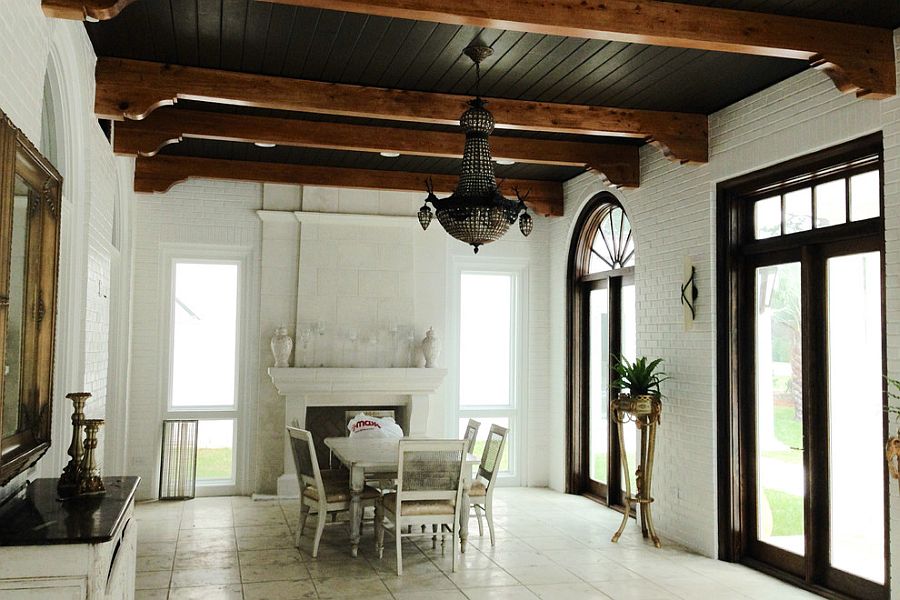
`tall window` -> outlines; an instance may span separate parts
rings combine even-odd
[[[515,440],[520,439],[517,419],[521,405],[521,389],[518,381],[520,352],[519,338],[521,272],[498,270],[497,271],[469,270],[464,268],[458,272],[459,295],[458,378],[458,400],[455,418],[461,437],[469,419],[476,419],[481,423],[475,453],[479,455],[491,425],[495,424],[511,429],[501,461],[500,477],[509,482],[518,482],[521,468]]]
[[[737,550],[727,558],[765,563],[804,584],[826,588],[861,598],[884,598],[886,591],[886,475],[882,449],[886,421],[883,413],[884,333],[882,302],[882,271],[884,240],[881,182],[881,140],[879,135],[833,149],[722,186],[720,224],[731,241],[721,262],[727,289],[720,291],[722,339],[720,381],[729,383],[720,400],[720,429],[726,433],[720,444],[727,454],[719,459],[722,478],[737,482],[737,489],[724,486],[723,492],[734,493],[740,511],[724,508],[735,503],[724,496],[722,531],[741,531],[738,539],[724,539],[723,547]]]
[[[176,260],[173,266],[172,320],[169,413],[170,418],[199,418],[197,466],[197,482],[199,486],[234,486],[236,478],[235,448],[237,407],[238,311],[239,265],[233,262],[208,262]]]
[[[634,486],[635,474],[622,472],[616,428],[608,413],[613,391],[610,386],[613,365],[621,356],[633,361],[636,354],[636,338],[634,270],[635,247],[631,227],[623,209],[611,194],[600,194],[589,202],[579,219],[570,252],[569,281],[569,339],[568,356],[570,387],[568,403],[568,492],[586,494],[602,499],[612,505],[623,505],[624,476],[630,477]],[[635,465],[636,433],[634,424],[630,422],[624,429],[626,451],[631,465]]]

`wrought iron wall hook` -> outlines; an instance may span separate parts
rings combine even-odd
[[[687,306],[690,311],[692,320],[695,320],[696,316],[695,305],[699,294],[695,282],[695,267],[691,265],[691,272],[689,278],[681,287],[681,304]],[[688,290],[690,290],[690,296],[687,295]]]

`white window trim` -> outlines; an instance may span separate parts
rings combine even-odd
[[[452,256],[447,272],[450,310],[447,364],[451,375],[447,381],[450,401],[446,402],[445,434],[453,438],[459,437],[458,423],[460,418],[480,417],[510,417],[510,434],[507,440],[510,456],[510,473],[498,475],[497,484],[504,486],[516,486],[527,485],[527,426],[526,417],[528,409],[528,307],[529,289],[528,274],[529,260],[521,258],[468,257]],[[509,406],[490,406],[464,409],[459,406],[461,278],[463,272],[512,275],[513,281],[513,314],[515,318],[511,324],[511,354],[513,366],[510,387],[513,404]]]
[[[162,295],[162,314],[161,332],[165,332],[165,339],[160,342],[160,377],[158,389],[162,392],[159,407],[160,420],[168,418],[199,419],[235,419],[234,448],[234,482],[215,481],[196,485],[196,496],[244,494],[249,490],[252,460],[256,434],[255,425],[256,390],[252,383],[254,379],[250,366],[255,355],[253,341],[257,337],[258,297],[253,294],[257,277],[253,248],[248,246],[226,246],[199,244],[172,244],[161,247],[161,262],[160,279]],[[171,381],[174,335],[174,322],[173,318],[175,263],[182,262],[238,265],[238,295],[237,302],[235,407],[191,407],[180,409],[171,407]],[[157,461],[156,474],[157,479],[159,466]]]

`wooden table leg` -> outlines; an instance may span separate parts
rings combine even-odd
[[[350,482],[351,496],[349,516],[350,522],[350,530],[351,552],[353,557],[358,557],[358,548],[361,536],[361,525],[362,513],[361,494],[364,489],[365,481],[363,469],[353,466],[351,469]]]
[[[459,525],[460,547],[460,552],[464,554],[466,549],[468,534],[468,525],[470,509],[470,500],[468,492],[471,481],[467,477],[463,483],[463,487],[461,499],[461,504],[459,512]]]

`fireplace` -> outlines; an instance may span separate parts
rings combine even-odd
[[[300,427],[313,431],[320,463],[327,464],[328,453],[321,440],[332,435],[346,435],[343,425],[346,410],[395,410],[397,420],[407,436],[424,437],[437,432],[428,432],[428,419],[434,395],[441,385],[446,375],[446,369],[427,368],[270,368],[268,372],[280,395],[285,396],[285,426],[297,422]],[[299,493],[290,447],[285,434],[285,472],[278,480],[278,496],[296,497]]]

